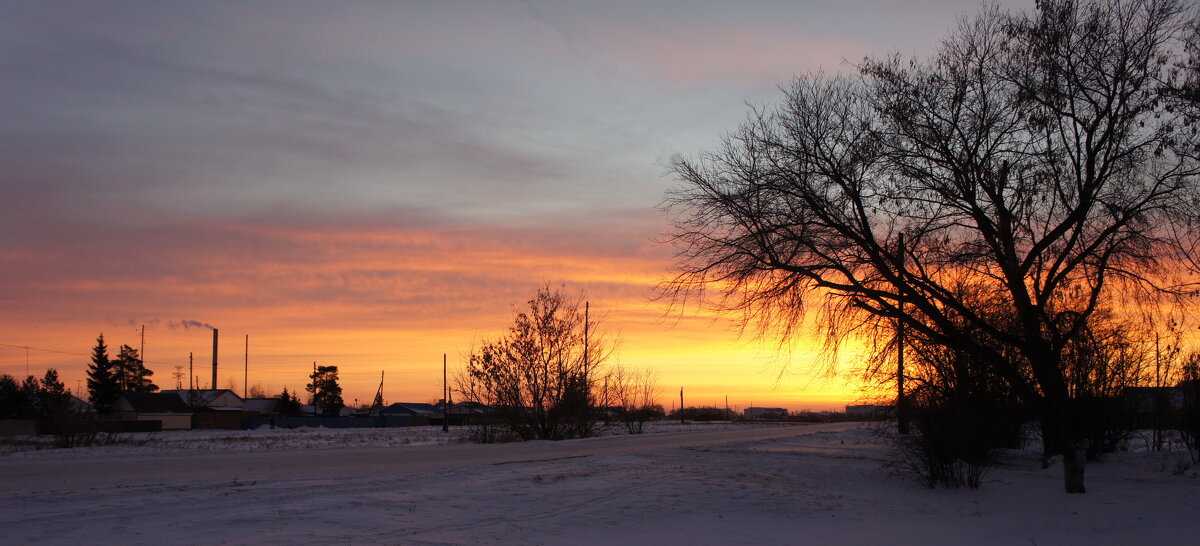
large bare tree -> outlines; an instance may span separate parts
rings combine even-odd
[[[1067,492],[1084,492],[1083,462],[1064,365],[1064,352],[1097,311],[1148,296],[1184,296],[1193,289],[1175,266],[1186,263],[1190,229],[1197,216],[1197,136],[1186,86],[1192,75],[1184,51],[1192,13],[1176,0],[1041,1],[1034,13],[1008,13],[992,7],[962,22],[931,59],[865,59],[853,75],[798,77],[778,107],[758,110],[716,150],[674,164],[681,184],[666,197],[677,251],[676,274],[665,290],[678,301],[704,300],[788,337],[812,304],[826,312],[822,323],[834,340],[860,327],[901,323],[915,336],[981,358],[1039,413],[1047,449],[1063,454]]]

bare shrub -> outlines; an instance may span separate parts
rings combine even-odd
[[[657,378],[653,371],[649,369],[633,371],[617,366],[610,375],[610,394],[620,418],[627,432],[631,434],[642,434],[645,423],[657,415],[658,409],[656,402],[659,389]]]

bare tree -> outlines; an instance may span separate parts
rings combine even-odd
[[[1046,1],[1032,14],[1010,14],[993,7],[962,23],[928,62],[895,57],[863,61],[856,76],[805,75],[785,90],[785,102],[776,109],[758,109],[717,151],[677,162],[673,170],[683,185],[669,194],[665,205],[675,223],[676,275],[665,291],[681,305],[715,288],[720,296],[704,300],[788,337],[817,297],[831,346],[864,326],[885,329],[898,322],[927,341],[972,354],[1007,382],[1040,416],[1046,450],[1063,454],[1066,491],[1084,493],[1082,437],[1075,428],[1064,354],[1099,309],[1115,306],[1116,298],[1182,297],[1191,290],[1177,265],[1186,264],[1190,222],[1197,220],[1197,139],[1187,100],[1176,98],[1188,71],[1174,71],[1189,14],[1175,0]]]
[[[633,434],[642,434],[645,423],[656,414],[659,387],[657,377],[651,369],[631,370],[617,365],[609,376],[609,391],[613,402],[628,433]]]
[[[517,312],[507,334],[498,340],[486,342],[470,355],[465,375],[457,381],[459,389],[466,400],[491,406],[493,412],[513,434],[523,439],[555,439],[591,436],[599,419],[594,408],[607,405],[608,397],[605,391],[604,365],[611,351],[603,336],[596,333],[594,323],[585,320],[584,303],[581,297],[569,297],[561,290],[545,286],[528,302],[529,310]]]

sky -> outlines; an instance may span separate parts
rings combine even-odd
[[[211,383],[212,326],[220,331],[218,386],[242,393],[246,380],[271,392],[302,389],[313,364],[338,365],[347,403],[370,401],[383,371],[388,402],[439,399],[443,353],[453,373],[478,343],[502,334],[515,311],[545,284],[584,294],[618,348],[612,363],[655,371],[668,409],[683,386],[687,405],[778,406],[797,410],[838,408],[863,396],[850,370],[860,355],[844,350],[831,375],[809,330],[787,344],[740,334],[734,321],[703,308],[672,308],[654,295],[668,275],[673,250],[660,242],[671,224],[658,205],[676,182],[667,172],[672,159],[713,148],[746,117],[748,105],[770,105],[792,77],[813,71],[839,72],[867,55],[928,55],[962,15],[980,9],[976,1],[520,2],[481,2],[6,2],[0,30],[0,370],[19,377],[55,367],[71,389],[79,389],[97,335],[103,333],[113,355],[122,343],[140,347],[159,387],[187,386],[189,352],[202,387]],[[1027,10],[1033,3],[1010,1],[1000,5]]]

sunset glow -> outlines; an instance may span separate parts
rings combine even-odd
[[[705,308],[674,309],[654,297],[670,266],[671,247],[658,242],[670,223],[657,206],[673,182],[665,173],[671,158],[711,148],[743,119],[747,104],[769,104],[792,75],[819,69],[834,72],[867,54],[927,52],[973,1],[928,1],[902,6],[879,2],[802,2],[754,5],[675,3],[395,3],[346,11],[332,4],[178,5],[154,2],[83,3],[67,8],[17,2],[0,22],[6,113],[0,124],[3,199],[0,203],[0,372],[22,377],[56,367],[67,386],[81,395],[89,351],[102,332],[113,355],[122,343],[138,348],[143,325],[147,366],[162,389],[188,385],[188,354],[201,387],[211,382],[211,326],[220,330],[218,387],[243,391],[246,359],[249,385],[271,392],[303,390],[313,363],[339,366],[346,403],[369,403],[384,371],[386,400],[425,402],[439,398],[443,352],[456,369],[474,345],[499,333],[539,286],[548,283],[584,293],[619,346],[613,362],[656,371],[668,410],[685,389],[685,404],[835,409],[862,396],[851,370],[861,354],[848,347],[832,375],[818,356],[820,341],[811,331],[781,349],[778,339],[739,334],[732,321]]]

